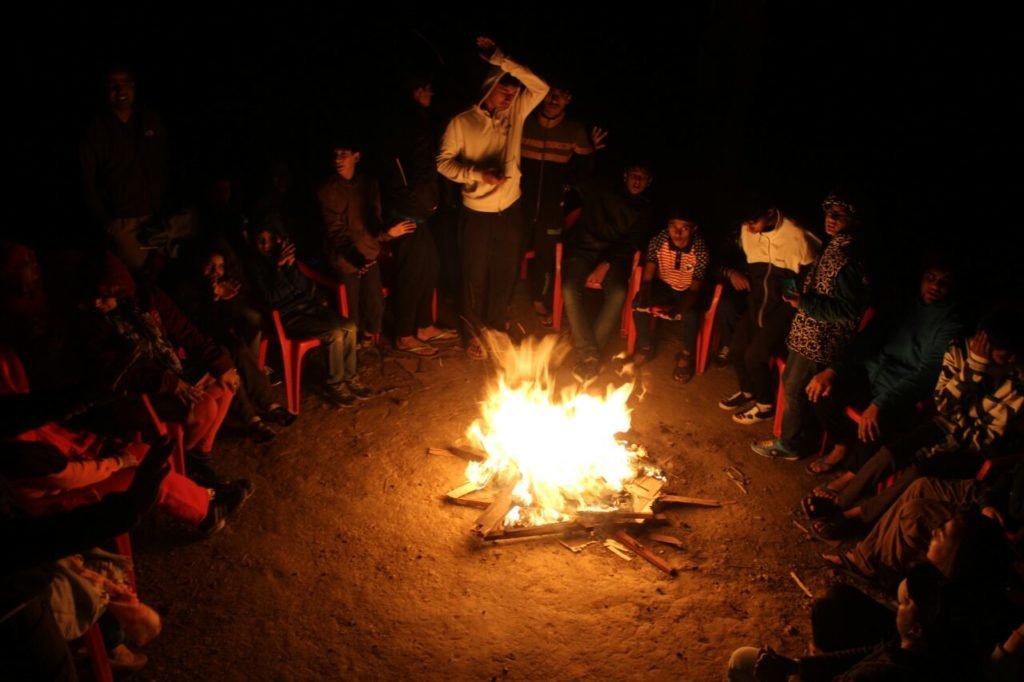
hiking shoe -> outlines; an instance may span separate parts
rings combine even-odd
[[[254,444],[265,444],[270,442],[276,437],[276,433],[260,418],[255,421],[251,422],[247,430],[247,436]]]
[[[774,419],[775,412],[773,407],[763,411],[759,409],[757,405],[753,405],[747,409],[735,413],[732,418],[735,422],[745,425],[750,425],[762,422],[770,421]]]
[[[724,410],[734,410],[748,403],[753,400],[752,394],[749,394],[742,391],[737,391],[737,392],[728,397],[721,400],[718,404],[719,407]]]
[[[358,400],[366,400],[373,395],[374,391],[361,383],[357,378],[354,377],[345,381],[348,391]]]
[[[230,483],[214,487],[214,496],[210,503],[207,515],[199,525],[198,529],[203,535],[208,537],[220,531],[226,526],[227,518],[241,508],[254,491],[254,485],[247,479],[239,479]]]
[[[780,439],[765,439],[751,442],[751,449],[758,455],[771,459],[779,459],[787,461],[796,461],[801,458],[799,454],[784,447]]]
[[[352,405],[356,402],[356,397],[350,391],[348,387],[345,383],[341,383],[325,386],[326,397],[340,407],[348,407]]]
[[[586,383],[596,378],[599,372],[599,363],[597,358],[586,358],[576,363],[572,371],[572,375],[576,381],[582,384]]]

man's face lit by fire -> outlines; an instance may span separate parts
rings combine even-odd
[[[133,76],[126,72],[113,72],[108,76],[107,85],[108,99],[113,110],[118,111],[130,111],[134,103],[135,91],[135,85]]]
[[[257,235],[255,243],[257,251],[263,256],[267,258],[274,258],[275,252],[278,246],[279,242],[278,238],[268,230],[263,230]]]
[[[510,108],[519,90],[518,86],[497,84],[485,99],[484,108],[494,112],[501,112]]]
[[[668,223],[668,233],[673,245],[677,248],[688,248],[691,244],[697,229],[696,223],[691,222],[681,219],[671,219]]]
[[[572,99],[572,94],[567,90],[556,88],[551,88],[543,100],[542,109],[542,114],[545,118],[554,119],[562,115],[565,111]]]
[[[835,204],[830,204],[825,211],[825,221],[824,225],[826,233],[830,236],[834,236],[848,230],[854,224],[854,217],[846,207]]]
[[[773,228],[778,220],[778,211],[773,208],[755,219],[746,221],[742,224],[744,228],[753,234],[759,234],[765,230]]]
[[[928,269],[922,276],[920,288],[920,293],[922,301],[927,305],[931,305],[945,300],[949,295],[953,286],[953,279],[952,274],[947,271],[937,267],[933,267]]]
[[[361,157],[360,152],[347,149],[336,148],[334,151],[334,163],[337,174],[346,179],[353,179],[357,164]]]
[[[416,104],[425,109],[429,108],[431,105],[434,92],[432,85],[428,83],[428,84],[418,87],[413,92],[413,99],[416,103]]]
[[[652,181],[652,177],[648,170],[642,167],[628,168],[624,176],[624,180],[626,188],[629,194],[633,196],[637,196],[643,193],[650,185]]]
[[[204,277],[212,283],[220,282],[223,278],[225,273],[225,263],[223,255],[218,253],[211,254],[204,266],[203,271]]]

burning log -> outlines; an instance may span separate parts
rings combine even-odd
[[[515,486],[514,482],[505,486],[498,494],[493,501],[478,518],[474,524],[473,532],[482,537],[486,537],[493,533],[495,529],[499,529],[505,517],[508,513],[512,505],[512,494]]]
[[[635,553],[640,556],[660,570],[674,577],[678,574],[678,570],[670,565],[663,559],[623,530],[620,530],[612,536],[619,541]]]
[[[501,528],[493,530],[489,533],[482,535],[483,539],[488,540],[503,540],[552,535],[560,534],[573,530],[579,530],[583,529],[579,524],[574,521],[568,521],[518,528]]]

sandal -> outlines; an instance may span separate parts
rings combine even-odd
[[[815,475],[825,475],[834,471],[842,465],[842,460],[835,462],[829,462],[827,456],[823,456],[810,461],[804,469],[809,473]]]
[[[863,572],[848,556],[848,552],[833,555],[823,554],[819,555],[832,570],[838,574],[845,576],[867,586],[878,586],[878,581],[875,576]],[[838,559],[838,563],[827,558],[832,555]]]
[[[442,329],[437,333],[427,338],[416,337],[418,340],[424,343],[451,341],[458,339],[458,334],[455,330],[447,329]]]
[[[849,518],[840,514],[816,519],[811,525],[811,533],[820,540],[828,542],[846,539],[854,535],[863,528],[863,523],[856,519]]]
[[[478,340],[474,338],[469,343],[466,348],[467,355],[472,359],[477,360],[487,360],[487,352]]]
[[[672,379],[680,383],[687,383],[693,378],[694,374],[691,361],[690,360],[691,356],[683,353],[677,353],[676,358],[676,365],[672,374]]]
[[[841,510],[836,502],[838,495],[834,498],[822,495],[818,495],[813,492],[801,500],[801,508],[803,512],[808,519],[815,519],[840,514]]]

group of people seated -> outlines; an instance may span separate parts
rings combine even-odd
[[[661,213],[648,195],[655,169],[644,160],[626,162],[620,178],[602,179],[593,160],[608,135],[566,117],[573,92],[564,82],[554,86],[508,57],[487,37],[476,44],[491,69],[479,102],[451,119],[439,140],[429,114],[433,92],[430,78],[411,78],[385,124],[392,133],[373,150],[345,135],[329,146],[334,169],[314,187],[293,188],[287,167],[275,166],[268,191],[242,209],[235,184],[218,175],[205,202],[187,219],[165,211],[165,135],[157,115],[136,105],[134,76],[122,68],[108,73],[109,105],[86,130],[80,154],[85,203],[97,228],[92,248],[71,252],[0,243],[0,396],[10,405],[43,405],[3,424],[1,465],[5,540],[24,549],[26,531],[50,519],[80,536],[54,531],[52,548],[4,562],[5,577],[44,571],[45,579],[3,593],[0,642],[46,640],[23,619],[55,620],[63,639],[74,639],[99,622],[115,665],[138,669],[146,659],[125,643],[144,644],[159,630],[158,617],[140,604],[118,556],[89,549],[127,528],[152,503],[205,538],[218,532],[254,492],[248,479],[226,480],[218,471],[214,446],[225,423],[256,444],[267,444],[299,417],[279,395],[265,346],[276,337],[319,340],[326,362],[319,394],[341,409],[375,396],[360,376],[363,349],[382,349],[428,359],[461,341],[471,358],[487,358],[482,329],[511,330],[510,306],[521,263],[527,262],[530,300],[541,327],[558,326],[556,300],[563,300],[575,355],[572,374],[583,384],[591,383],[617,350],[611,340],[622,323],[635,326],[634,365],[645,365],[666,345],[665,330],[677,335],[671,377],[685,385],[697,371],[697,336],[716,287],[715,353],[735,370],[737,390],[717,403],[741,426],[778,421],[778,436],[750,444],[755,454],[780,461],[806,460],[810,475],[836,475],[801,500],[814,536],[856,543],[822,556],[827,567],[896,597],[896,607],[840,584],[814,606],[811,655],[791,660],[767,648],[738,650],[730,663],[729,679],[1015,679],[1021,656],[1020,576],[1010,570],[1024,538],[1024,466],[1019,455],[1024,398],[1022,313],[1014,301],[987,301],[975,324],[966,325],[958,269],[940,256],[925,258],[917,285],[885,298],[868,276],[870,212],[852,189],[831,191],[822,202],[824,240],[782,211],[776,196],[752,195],[735,221],[740,233],[714,240],[693,202],[673,202]],[[458,275],[461,330],[438,326],[436,305],[442,270]],[[81,518],[104,513],[106,538],[81,532]],[[434,242],[456,224],[459,255],[454,258]],[[443,187],[461,191],[461,207],[441,207]],[[300,209],[302,188],[318,209],[306,224]],[[364,153],[378,161],[370,173]]]

